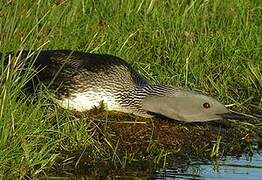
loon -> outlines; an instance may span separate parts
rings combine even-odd
[[[170,119],[187,122],[201,122],[225,119],[244,119],[251,118],[252,116],[228,110],[222,103],[211,97],[192,91],[179,88],[173,86],[161,85],[153,85],[127,62],[120,58],[112,55],[104,54],[87,53],[78,51],[64,50],[43,50],[39,51],[20,51],[16,53],[11,52],[4,55],[4,65],[15,57],[26,61],[32,64],[32,66],[28,66],[38,72],[33,78],[33,84],[42,84],[49,88],[55,94],[54,102],[63,108],[81,112],[103,105],[109,111],[118,111],[128,113],[147,118],[151,118],[157,115],[161,115]],[[0,53],[0,60],[2,55]]]

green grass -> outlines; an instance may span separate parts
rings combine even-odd
[[[261,113],[262,108],[262,3],[258,0],[217,0],[201,1],[181,0],[159,1],[161,0],[123,1],[112,0],[96,1],[75,0],[71,1],[63,0],[39,0],[34,2],[25,0],[13,1],[2,0],[0,4],[0,48],[1,52],[15,51],[23,49],[70,49],[88,52],[109,53],[120,57],[128,61],[138,70],[154,83],[159,84],[168,84],[205,92],[216,97],[224,103],[233,105],[232,109],[250,113]],[[30,78],[30,73],[19,77],[19,69],[14,63],[7,68],[1,67],[0,88],[0,174],[2,178],[11,177],[28,177],[33,178],[41,176],[50,170],[56,163],[63,151],[73,151],[88,152],[93,161],[104,159],[115,161],[125,164],[125,157],[120,157],[115,151],[119,145],[108,142],[106,147],[92,135],[97,124],[93,121],[77,119],[71,112],[63,111],[48,102],[44,97],[48,95],[44,92],[36,99],[32,97],[18,99],[22,85]],[[78,160],[65,157],[68,163],[75,162],[76,167]],[[261,133],[261,121],[253,122]],[[109,133],[101,130],[102,134]]]

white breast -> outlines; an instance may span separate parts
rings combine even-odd
[[[85,111],[90,110],[95,107],[100,107],[102,102],[103,104],[107,110],[120,110],[122,109],[119,103],[115,99],[113,94],[108,92],[100,92],[88,91],[90,92],[77,93],[72,95],[71,97],[65,98],[61,100],[56,99],[55,102],[60,106],[63,108],[71,110],[81,111]]]

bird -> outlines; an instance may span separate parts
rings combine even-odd
[[[152,118],[159,115],[163,116],[169,119],[186,122],[202,122],[226,119],[236,119],[240,120],[244,119],[253,118],[253,116],[227,109],[224,104],[214,98],[195,91],[187,90],[169,85],[156,85],[151,83],[141,74],[131,66],[132,65],[120,58],[109,54],[103,54],[91,53],[62,49],[60,50],[43,50],[37,51],[25,50],[16,52],[0,53],[0,59],[4,59],[4,64],[15,58],[19,58],[28,65],[24,65],[22,69],[30,69],[36,72],[31,81],[29,89],[37,89],[38,85],[43,85],[49,89],[54,95],[53,101],[62,108],[80,112],[84,112],[103,105],[107,111],[117,111],[135,115],[145,118]]]

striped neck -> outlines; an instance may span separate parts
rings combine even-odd
[[[140,87],[137,88],[135,93],[138,97],[139,96],[143,97],[152,95],[157,96],[162,96],[170,94],[172,94],[177,90],[174,87],[165,85],[152,85],[148,84],[148,85]]]
[[[176,90],[175,89],[175,88],[171,86],[157,85],[153,85],[147,84],[143,86],[136,86],[133,90],[126,94],[120,93],[118,97],[119,97],[119,101],[122,107],[124,108],[120,110],[120,111],[132,113],[139,116],[148,117],[152,117],[152,115],[149,115],[147,110],[146,110],[141,106],[143,106],[143,102],[146,97],[153,96],[167,96]]]

